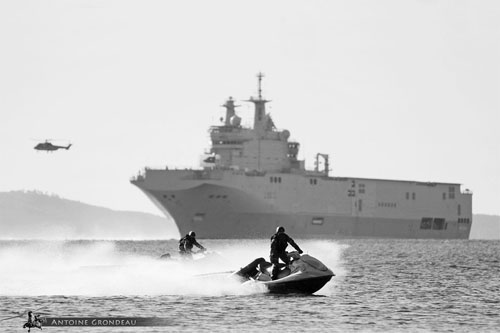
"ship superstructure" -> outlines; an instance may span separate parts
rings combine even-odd
[[[298,159],[299,143],[290,140],[289,130],[278,130],[266,109],[267,100],[262,95],[261,87],[263,75],[258,73],[258,96],[247,101],[254,104],[255,109],[252,129],[241,126],[241,119],[236,113],[235,101],[230,97],[224,105],[226,112],[222,125],[210,127],[211,146],[210,154],[204,158],[203,168],[197,169],[146,169],[130,181],[137,186],[168,216],[175,221],[182,235],[193,229],[202,238],[253,238],[268,237],[278,225],[282,225],[297,238],[347,238],[372,237],[395,238],[468,238],[472,221],[472,192],[462,191],[460,184],[343,177],[334,177],[329,174],[329,158],[327,154],[317,153],[315,170],[306,170],[304,161]]]

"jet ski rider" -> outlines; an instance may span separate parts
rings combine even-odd
[[[197,246],[201,251],[205,251],[206,249],[196,241],[196,235],[194,231],[191,231],[179,240],[179,251],[182,256],[191,257],[192,257],[192,251],[193,245]]]
[[[301,254],[303,253],[299,246],[295,243],[293,239],[286,234],[283,225],[276,228],[276,232],[271,238],[271,242],[270,261],[273,265],[272,273],[271,276],[272,280],[276,279],[279,272],[279,258],[287,265],[291,264],[288,256],[286,251],[286,247],[290,244],[292,246]]]

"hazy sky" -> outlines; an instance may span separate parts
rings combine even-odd
[[[278,128],[291,130],[292,138],[301,143],[301,156],[311,168],[316,152],[331,154],[332,175],[344,176],[461,183],[474,192],[473,209],[475,213],[500,214],[500,1],[432,1],[352,1],[162,1],[86,1],[4,1],[0,2],[0,191],[38,189],[68,198],[115,209],[145,211],[160,214],[141,191],[129,183],[129,178],[144,166],[199,167],[200,156],[209,146],[208,127],[216,124],[225,111],[220,106],[229,95],[240,101],[256,94],[256,72],[265,72],[264,95],[273,101],[268,107]],[[47,153],[33,150],[36,140],[46,138],[66,140],[74,144],[70,150]],[[254,111],[248,103],[240,102],[239,115],[249,121]]]

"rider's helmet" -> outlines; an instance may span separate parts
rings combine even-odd
[[[190,231],[188,235],[192,237],[196,237],[196,233],[194,231]]]
[[[285,232],[285,230],[283,226],[278,226],[276,230],[277,233],[281,232]]]

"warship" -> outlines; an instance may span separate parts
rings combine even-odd
[[[290,131],[277,129],[270,115],[266,110],[267,101],[262,95],[262,75],[258,73],[258,95],[246,101],[254,104],[253,128],[242,126],[242,119],[237,115],[235,102],[231,97],[224,103],[225,115],[219,126],[210,127],[211,148],[199,167],[191,169],[146,168],[131,178],[131,182],[143,191],[165,215],[175,221],[181,235],[195,229],[200,238],[221,239],[268,238],[279,224],[284,227],[295,238],[333,239],[338,238],[407,238],[468,239],[472,222],[472,193],[468,190],[462,190],[459,183],[428,182],[400,180],[342,177],[330,175],[329,156],[323,153],[315,154],[315,168],[309,171],[305,166],[305,161],[298,158],[300,143],[290,140]]]

